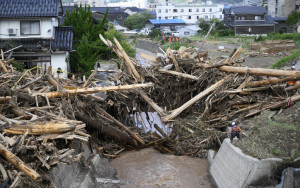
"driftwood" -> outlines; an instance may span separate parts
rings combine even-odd
[[[164,69],[159,69],[158,71],[162,73],[170,74],[172,75],[176,75],[176,76],[190,79],[195,80],[199,80],[199,78],[195,76],[187,74],[177,72],[177,71],[166,70]]]
[[[137,88],[150,87],[151,87],[155,84],[151,83],[147,83],[145,84],[135,84],[131,85],[115,86],[100,87],[90,88],[85,88],[73,90],[66,90],[62,92],[58,92],[42,93],[34,93],[33,96],[37,96],[38,95],[42,96],[46,96],[50,98],[60,97],[72,95],[79,94],[84,94],[82,93],[88,94],[102,92],[117,91],[133,89]]]
[[[272,85],[284,82],[293,81],[295,81],[300,80],[300,76],[294,76],[296,77],[292,77],[278,78],[270,78],[263,80],[259,81],[251,82],[247,84],[247,87],[256,87],[264,85]]]
[[[263,76],[270,76],[274,77],[287,76],[300,76],[300,71],[294,71],[278,70],[274,69],[256,68],[250,68],[240,67],[226,66],[223,66],[219,67],[219,70],[227,72],[233,72],[237,73],[254,75]]]
[[[93,72],[89,77],[87,81],[86,81],[82,87],[87,87],[90,83],[94,77],[96,75],[97,71],[93,71]]]
[[[175,69],[177,72],[181,72],[180,67],[179,69],[179,65],[171,49],[169,48],[168,47],[167,52],[168,56],[172,59],[173,64],[175,65]]]
[[[180,107],[172,111],[172,113],[166,116],[162,117],[162,120],[165,122],[169,121],[173,119],[179,115],[182,112],[189,107],[195,103],[200,100],[211,92],[213,91],[223,84],[228,78],[229,77],[226,77],[211,86],[200,93],[196,96],[191,99],[183,105]]]
[[[142,90],[138,90],[138,91],[143,99],[158,113],[161,117],[167,115],[167,113],[160,107],[150,98],[148,97],[146,93],[145,94]]]
[[[38,173],[28,166],[16,156],[13,154],[1,144],[0,145],[0,154],[11,163],[17,168],[21,170],[27,175],[34,180],[36,180],[40,178],[41,177]]]

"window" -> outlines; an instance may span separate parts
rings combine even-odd
[[[157,18],[160,19],[161,19],[161,17]]]
[[[199,16],[195,17],[198,19],[199,19]]]
[[[249,29],[249,33],[252,32],[252,28],[250,26]]]
[[[213,15],[212,18],[215,18],[215,15]]]
[[[158,9],[158,13],[161,13],[161,9]]]
[[[222,8],[219,8],[219,11],[222,12]]]
[[[165,13],[168,13],[168,9],[165,9]]]
[[[178,19],[178,16],[173,16],[173,19]]]
[[[184,34],[185,35],[190,35],[190,32],[185,31]]]
[[[118,15],[117,17],[118,19],[122,19],[122,15]]]
[[[198,9],[197,7],[196,12],[199,12],[199,8]]]
[[[245,16],[241,16],[240,15],[239,20],[245,20]]]
[[[255,20],[261,20],[261,16],[255,16]]]
[[[184,9],[179,10],[182,12],[184,12]]]
[[[212,8],[211,9],[210,7],[209,12],[212,12]]]
[[[222,19],[222,15],[219,15],[219,19]]]
[[[177,13],[179,11],[176,9],[172,9],[174,10],[172,11]]]
[[[206,14],[205,19],[208,19],[208,16]]]
[[[204,9],[203,7],[202,12],[205,12],[205,8]]]
[[[188,19],[191,19],[191,16],[188,16]]]
[[[166,19],[168,19],[167,15],[165,18]]]
[[[192,12],[192,9],[189,9],[189,12]]]
[[[40,21],[21,21],[20,24],[21,31],[21,35],[39,35],[40,33]]]

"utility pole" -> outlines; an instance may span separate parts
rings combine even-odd
[[[203,41],[198,51],[199,52],[201,52],[205,42],[211,31],[215,25],[217,23],[213,22],[211,25],[211,26],[204,39],[203,40]]]

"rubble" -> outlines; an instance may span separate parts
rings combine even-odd
[[[262,110],[282,108],[299,100],[300,96],[296,92],[300,84],[286,88],[286,81],[300,79],[300,72],[256,68],[240,67],[239,63],[245,60],[238,58],[243,48],[236,49],[227,59],[208,59],[208,52],[200,52],[196,49],[182,47],[177,51],[169,49],[161,56],[155,59],[150,68],[142,67],[135,59],[129,58],[116,39],[114,41],[116,45],[100,36],[103,42],[117,54],[121,62],[121,71],[117,71],[108,79],[117,85],[100,87],[93,80],[96,70],[85,82],[63,79],[56,79],[49,75],[51,71],[38,68],[36,71],[17,72],[10,64],[10,59],[5,60],[2,55],[0,74],[0,123],[1,127],[0,140],[0,154],[8,160],[1,160],[2,183],[9,177],[11,184],[25,174],[34,180],[47,179],[44,174],[40,175],[41,169],[48,170],[59,162],[69,163],[80,160],[80,154],[75,154],[71,144],[74,139],[84,142],[91,142],[92,146],[105,156],[111,158],[118,157],[119,153],[127,149],[138,149],[152,146],[161,152],[174,154],[205,157],[208,148],[218,145],[228,135],[224,131],[230,121],[239,120],[259,114]],[[157,132],[143,132],[137,128],[130,118],[130,114],[156,111],[164,123],[173,125],[171,134],[164,133],[162,129],[154,125]],[[92,93],[105,92],[108,98],[102,98]],[[154,57],[148,57],[152,62]]]

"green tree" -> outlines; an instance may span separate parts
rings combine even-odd
[[[202,34],[206,34],[209,30],[212,23],[215,23],[215,25],[211,32],[211,35],[218,35],[219,33],[220,32],[222,36],[225,36],[232,35],[232,32],[231,32],[225,28],[224,23],[224,21],[221,21],[216,18],[212,19],[208,21],[201,18],[201,19],[198,20],[198,23],[201,30],[197,31]]]
[[[286,23],[290,26],[294,26],[294,30],[295,28],[296,30],[297,24],[300,20],[299,18],[300,14],[300,13],[299,13],[296,11],[292,11],[289,15],[287,19],[286,18]]]
[[[127,17],[124,22],[125,26],[131,30],[134,29],[140,29],[144,27],[145,27],[147,20],[154,18],[153,14],[145,11],[146,12],[138,13],[134,14]]]
[[[65,26],[73,26],[74,31],[73,52],[70,53],[69,62],[71,66],[71,70],[73,73],[84,74],[89,74],[94,67],[95,62],[100,59],[108,59],[115,56],[111,51],[99,38],[99,34],[101,34],[106,38],[113,41],[113,35],[117,38],[123,47],[126,52],[131,56],[135,56],[134,50],[126,43],[123,36],[115,31],[112,26],[109,26],[107,19],[107,11],[103,18],[99,24],[94,23],[92,16],[92,12],[90,11],[90,7],[80,5],[75,7],[75,9],[70,12],[67,11],[66,16],[62,25]]]

